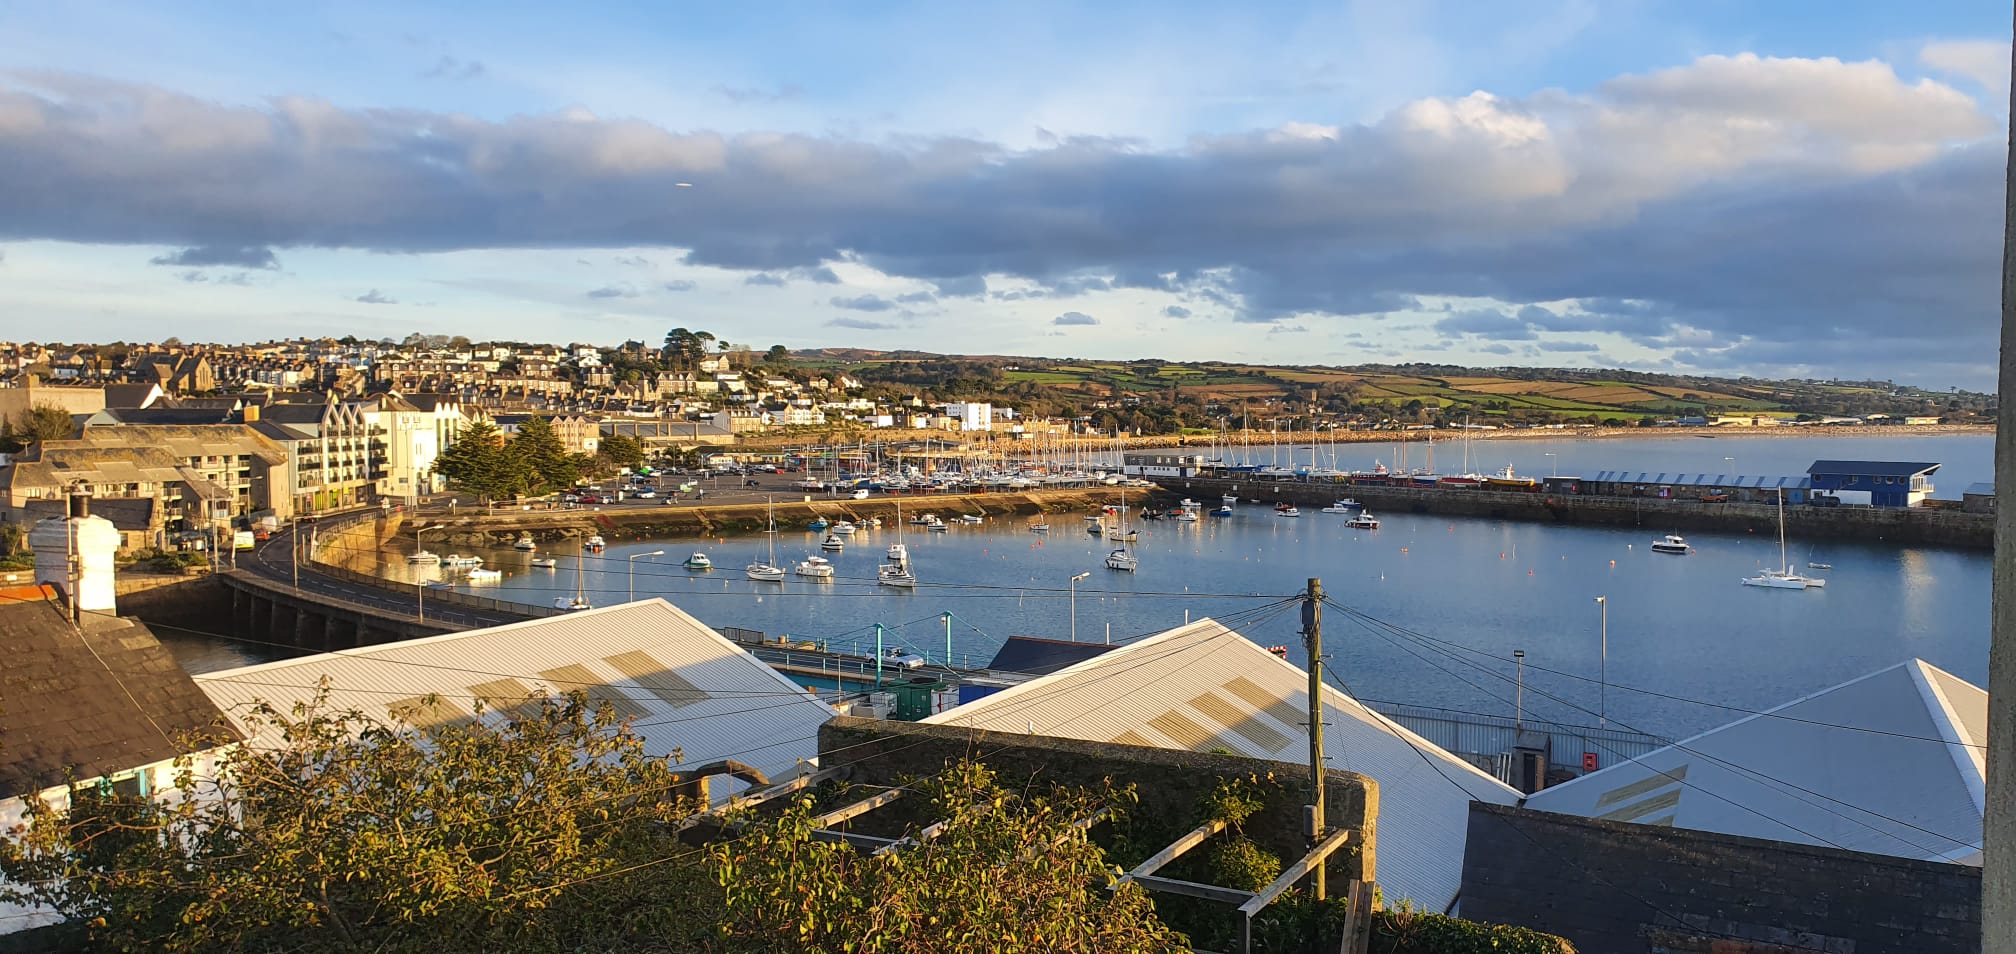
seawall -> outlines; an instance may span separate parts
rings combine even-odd
[[[1730,502],[1711,505],[1692,500],[1627,497],[1605,497],[1475,489],[1390,487],[1386,486],[1199,477],[1162,479],[1162,487],[1214,503],[1220,494],[1236,492],[1242,499],[1291,502],[1301,506],[1322,506],[1348,496],[1376,512],[1428,513],[1574,525],[1640,527],[1657,533],[1698,530],[1776,535],[1778,509],[1773,505]],[[1798,505],[1785,507],[1786,532],[1789,537],[1868,540],[1902,544],[1978,549],[1993,548],[1993,515],[1918,508],[1820,507]]]

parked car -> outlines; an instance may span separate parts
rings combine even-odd
[[[1700,500],[1704,503],[1725,503],[1729,502],[1731,498],[1727,493],[1719,492],[1710,492],[1701,496]]]
[[[634,492],[632,496],[638,499],[652,499],[657,497],[657,493],[653,489],[646,488]]]
[[[885,662],[904,668],[914,669],[923,667],[926,663],[926,659],[922,656],[899,648],[889,648],[885,654]]]

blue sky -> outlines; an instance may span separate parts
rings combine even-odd
[[[1981,3],[1061,4],[518,4],[168,5],[83,2],[0,7],[0,169],[0,243],[0,337],[239,340],[300,333],[394,335],[417,331],[606,342],[659,337],[671,325],[707,326],[733,342],[1106,357],[1606,366],[1699,372],[1888,377],[1932,385],[1992,386],[2008,65],[2008,12]]]

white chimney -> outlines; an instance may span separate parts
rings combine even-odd
[[[46,518],[37,522],[29,534],[29,542],[35,556],[35,579],[37,584],[54,584],[71,602],[77,611],[116,614],[116,595],[114,558],[120,543],[120,534],[109,520],[88,514],[88,497],[74,494],[69,501],[69,516]],[[71,580],[73,553],[77,577],[74,587]]]

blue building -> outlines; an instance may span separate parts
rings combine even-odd
[[[1816,497],[1825,494],[1839,499],[1841,504],[1861,504],[1882,507],[1917,507],[1935,490],[1930,477],[1941,467],[1940,463],[1876,461],[1816,460],[1808,470],[1810,485]]]

